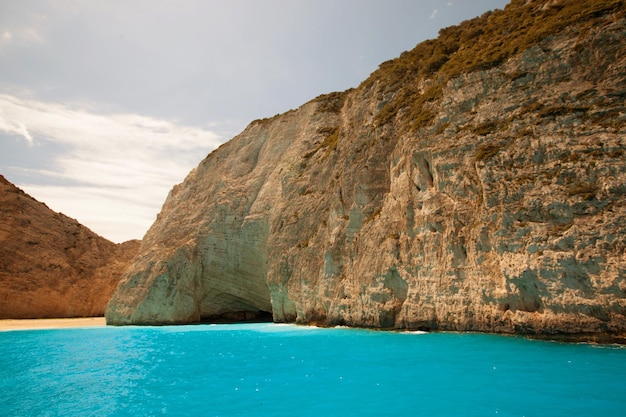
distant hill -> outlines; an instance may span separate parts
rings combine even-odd
[[[121,276],[138,250],[139,240],[116,244],[101,237],[67,216],[54,212],[0,176],[0,318],[41,318],[102,316],[107,303]]]
[[[556,338],[626,341],[626,9],[622,0],[515,0],[506,7],[442,30],[437,39],[426,41],[382,66],[356,89],[323,95],[286,114],[252,122],[242,133],[207,156],[168,197],[161,212],[144,239],[138,259],[125,274],[106,311],[108,324],[159,324],[270,318],[274,321],[383,328],[473,331],[528,334]]]

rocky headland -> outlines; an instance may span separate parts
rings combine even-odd
[[[102,316],[106,305],[133,256],[137,253],[140,241],[131,241],[119,244],[108,241],[65,215],[52,211],[44,204],[36,200],[0,176],[0,319],[53,318]]]
[[[108,324],[169,324],[208,321],[261,319],[328,326],[343,325],[375,328],[474,331],[524,334],[545,337],[626,342],[626,11],[622,1],[514,1],[505,8],[441,31],[438,39],[428,41],[384,64],[356,89],[318,97],[296,109],[269,119],[253,121],[242,133],[207,156],[169,195],[105,311]]]

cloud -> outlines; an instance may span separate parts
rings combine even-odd
[[[5,43],[7,43],[11,41],[13,37],[13,34],[10,32],[6,31],[1,33],[0,34],[0,44]]]
[[[108,239],[118,242],[122,242],[130,239],[141,238],[147,229],[155,219],[156,213],[166,196],[159,187],[137,190],[135,194],[121,192],[113,188],[101,188],[97,187],[20,184],[20,187],[40,201],[44,202],[53,210],[77,219],[85,226]]]
[[[0,93],[0,131],[23,138],[30,146],[43,147],[48,143],[58,144],[63,151],[54,157],[53,168],[40,173],[43,184],[53,178],[56,185],[34,184],[19,184],[26,191],[55,210],[76,218],[98,233],[114,241],[140,238],[154,220],[168,192],[173,185],[183,180],[190,170],[209,152],[223,142],[221,137],[210,131],[134,114],[100,114],[92,109],[22,98]]]
[[[21,28],[16,31],[5,31],[0,34],[0,45],[7,45],[14,42],[19,42],[25,44],[35,44],[43,42],[43,38],[37,29],[33,28]]]
[[[24,123],[20,122],[15,116],[15,112],[13,107],[13,103],[3,101],[4,97],[0,94],[0,131],[23,138],[30,147],[34,144],[34,140],[28,131]]]
[[[436,9],[434,9],[429,18],[429,20],[433,20],[436,16],[438,14],[438,10]]]
[[[33,138],[32,137],[23,123],[19,123],[17,128],[16,133],[20,134],[27,142],[29,146],[33,146],[34,142]]]

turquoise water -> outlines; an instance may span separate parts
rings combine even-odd
[[[626,348],[534,341],[521,338],[474,334],[435,333],[427,334],[382,332],[352,329],[323,329],[266,323],[256,324],[103,328],[0,332],[0,416],[144,416],[161,415],[184,416],[477,416],[626,416]]]

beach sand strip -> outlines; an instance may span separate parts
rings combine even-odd
[[[19,330],[59,329],[65,328],[88,327],[101,327],[106,325],[105,318],[103,317],[90,317],[86,318],[66,318],[44,319],[6,319],[0,320],[0,331]]]

